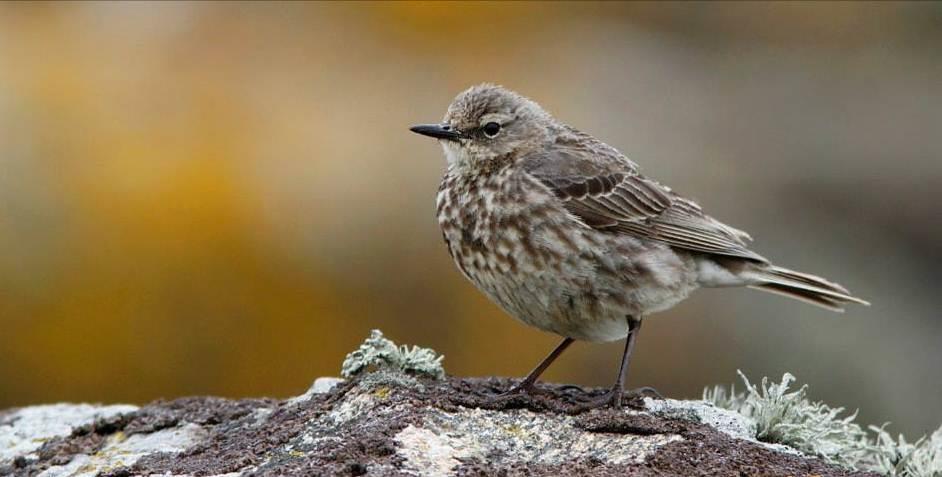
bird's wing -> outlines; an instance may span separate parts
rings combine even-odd
[[[765,262],[764,258],[748,249],[745,242],[752,239],[746,233],[724,224],[705,214],[697,204],[676,194],[666,187],[641,175],[634,164],[612,148],[597,142],[586,147],[583,140],[567,144],[558,143],[552,147],[524,157],[522,163],[524,170],[551,190],[564,204],[569,211],[589,226],[614,233],[624,233],[664,242],[674,247],[695,251],[750,259]]]

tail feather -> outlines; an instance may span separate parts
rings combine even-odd
[[[752,288],[775,293],[803,301],[835,311],[842,312],[845,304],[854,303],[870,306],[868,302],[854,296],[845,288],[837,284],[816,276],[783,268],[773,266],[750,273],[753,283],[748,286]]]
[[[840,313],[844,312],[843,303],[831,298],[805,290],[797,289],[775,284],[764,284],[762,285],[753,285],[748,287],[755,289],[773,293],[795,299]]]

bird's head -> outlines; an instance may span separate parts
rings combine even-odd
[[[554,123],[553,118],[535,102],[503,87],[490,84],[482,84],[470,88],[459,94],[450,105],[441,123],[416,125],[410,129],[414,132],[438,139],[442,145],[449,163],[459,165],[482,166],[499,158],[516,157],[543,147],[549,140]]]

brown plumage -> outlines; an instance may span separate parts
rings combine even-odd
[[[525,323],[564,336],[563,342],[511,394],[528,391],[541,373],[573,340],[608,341],[628,337],[617,381],[606,401],[620,407],[623,380],[643,316],[672,307],[699,287],[745,286],[788,296],[840,312],[847,303],[867,304],[840,286],[822,278],[778,267],[748,248],[749,235],[706,215],[699,205],[640,173],[639,167],[615,149],[582,132],[556,121],[536,103],[498,86],[486,84],[470,88],[456,97],[441,124],[414,126],[412,131],[440,139],[449,165],[438,194],[438,218],[448,250],[464,275],[510,314]]]

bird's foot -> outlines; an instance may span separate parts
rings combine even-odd
[[[540,393],[540,392],[533,383],[518,383],[506,391],[489,398],[485,404],[490,405],[500,405],[514,400],[525,399],[531,395]]]
[[[630,407],[643,408],[643,398],[647,396],[662,399],[664,398],[655,388],[646,386],[640,388],[624,391],[618,388],[613,388],[600,397],[591,400],[585,403],[574,406],[570,412],[572,414],[577,414],[596,409],[610,408],[614,410],[622,410],[625,403]]]
[[[536,387],[535,383],[524,382],[520,382],[506,391],[488,398],[481,403],[480,407],[488,409],[496,409],[519,408],[528,407],[536,404],[531,402],[533,397],[548,394],[548,392]]]
[[[658,391],[654,388],[649,386],[645,386],[637,388],[628,391],[627,395],[631,396],[648,397],[654,397],[661,400],[665,399],[663,395]]]

